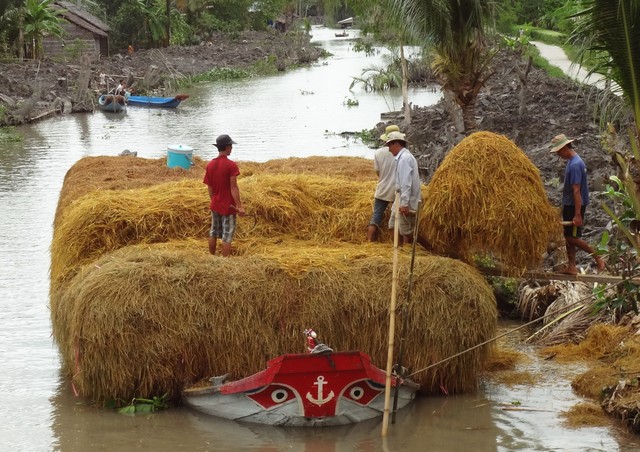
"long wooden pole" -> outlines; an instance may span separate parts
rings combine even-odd
[[[393,213],[395,218],[394,231],[394,248],[392,274],[392,284],[391,299],[389,311],[389,328],[388,351],[386,370],[385,393],[383,418],[382,427],[382,437],[386,437],[388,432],[389,417],[390,411],[391,389],[391,380],[393,361],[394,340],[395,332],[395,318],[397,291],[398,267],[399,222],[400,218],[399,211],[400,198],[397,192],[394,204],[395,208]]]

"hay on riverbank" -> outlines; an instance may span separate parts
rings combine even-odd
[[[558,211],[550,205],[538,170],[518,147],[506,137],[489,132],[477,132],[467,137],[451,150],[437,169],[427,187],[424,199],[424,207],[420,223],[420,241],[425,243],[436,253],[460,258],[471,263],[476,254],[488,254],[496,258],[506,269],[516,276],[528,267],[537,265],[541,262],[549,240],[560,228]]]
[[[68,278],[77,268],[90,262],[107,253],[126,246],[141,243],[158,243],[189,238],[207,238],[210,222],[210,214],[206,187],[200,180],[184,179],[134,190],[104,190],[94,191],[78,199],[57,215],[52,244],[51,280],[53,288]],[[297,175],[280,174],[276,175],[262,174],[244,178],[239,183],[246,210],[253,216],[240,219],[236,238],[256,237],[271,238],[282,235],[281,239],[315,240],[318,244],[336,240],[360,244],[366,240],[366,228],[371,212],[371,204],[375,181],[361,182],[305,174]]]
[[[579,344],[561,345],[544,348],[543,353],[552,355],[554,359],[567,360],[595,361],[591,368],[574,379],[571,384],[576,393],[600,402],[604,411],[620,420],[632,431],[640,432],[640,389],[637,382],[640,375],[640,336],[626,327],[602,324],[598,324],[591,327],[585,340]]]
[[[84,267],[69,284],[52,293],[52,319],[66,374],[72,375],[80,394],[94,400],[120,399],[126,402],[133,397],[147,397],[168,392],[175,398],[185,385],[210,376],[230,372],[235,379],[263,369],[267,360],[283,353],[302,352],[304,345],[303,328],[314,327],[322,340],[336,350],[361,350],[371,355],[378,367],[385,367],[387,348],[388,308],[390,298],[392,259],[388,246],[373,244],[343,244],[325,248],[299,243],[273,245],[261,254],[237,256],[231,259],[208,255],[202,243],[139,245],[115,251]],[[457,260],[422,254],[416,260],[404,362],[413,372],[491,338],[495,332],[496,308],[492,290],[476,270]],[[447,389],[451,393],[476,390],[476,374],[481,370],[486,350],[482,347],[413,377],[427,394]],[[410,253],[401,253],[398,301],[401,309],[404,303]],[[316,250],[311,260],[303,253],[309,248]]]

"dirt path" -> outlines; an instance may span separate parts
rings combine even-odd
[[[582,67],[571,62],[564,51],[561,47],[547,44],[537,41],[532,41],[531,44],[535,45],[540,52],[540,56],[547,60],[550,64],[559,68],[568,76],[580,83],[587,85],[591,85],[601,89],[605,89],[605,80],[603,76],[595,73],[590,75],[588,71]]]

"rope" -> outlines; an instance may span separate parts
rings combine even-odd
[[[544,315],[527,323],[506,332],[493,338],[471,347],[456,354],[407,375],[407,378],[423,372],[431,368],[439,365],[452,359],[490,343],[517,331],[540,321],[550,316],[558,314],[555,312]],[[593,297],[595,294],[591,294],[569,305],[565,306],[566,310]],[[614,287],[626,282],[637,274],[612,285]]]

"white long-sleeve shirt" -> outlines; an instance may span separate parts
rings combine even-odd
[[[417,210],[421,199],[421,184],[417,161],[407,148],[403,148],[395,157],[396,165],[396,189],[400,194],[400,207],[408,206],[412,210]]]

